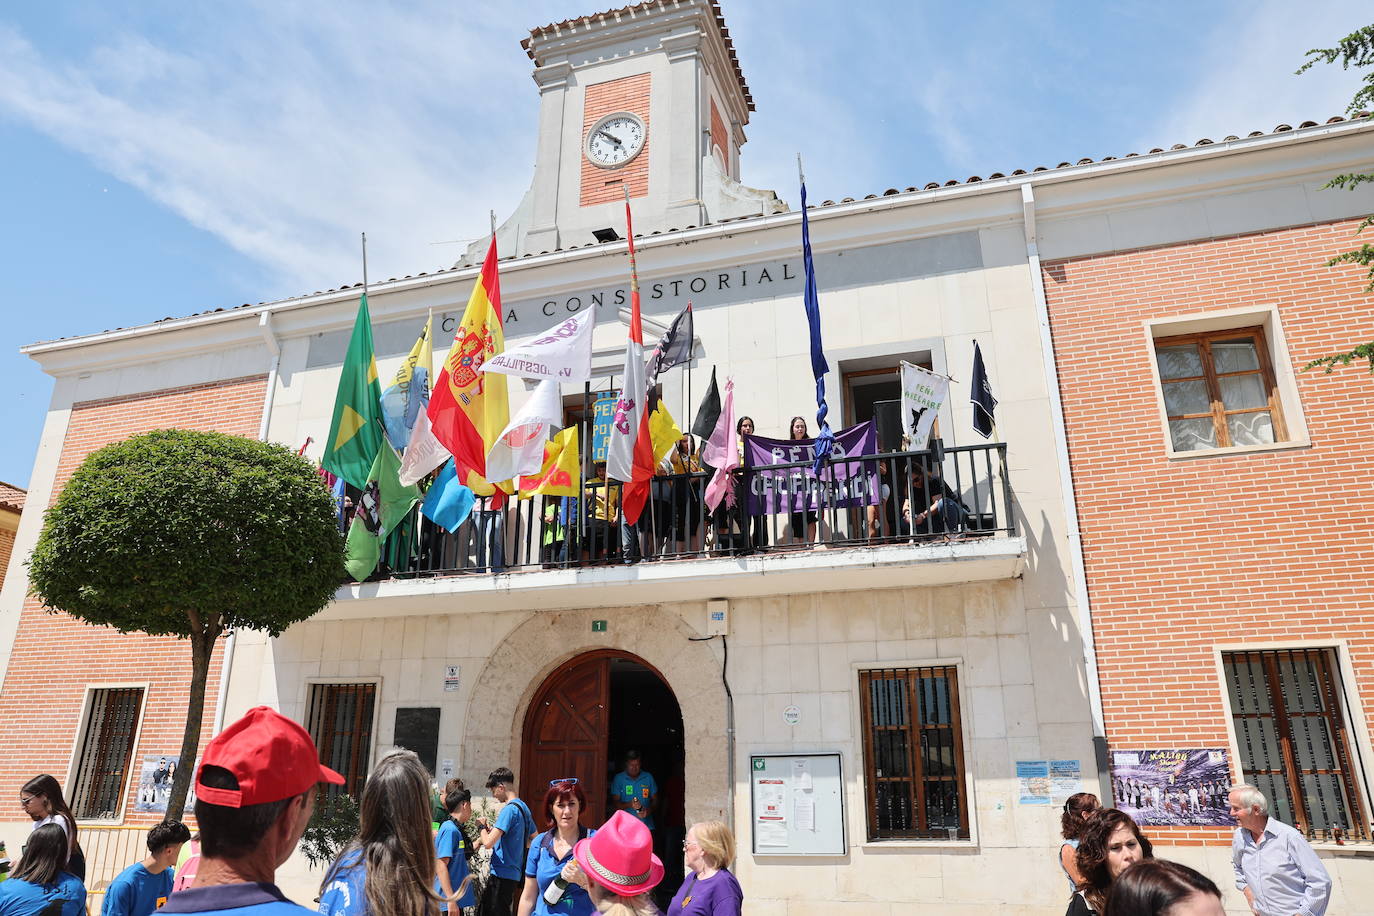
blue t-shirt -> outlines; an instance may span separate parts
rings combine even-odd
[[[531,845],[525,867],[525,876],[536,878],[539,894],[533,916],[592,916],[596,911],[586,891],[576,884],[570,883],[558,904],[551,908],[542,895],[567,863],[573,860],[572,849],[561,859],[556,859],[554,852],[554,832],[550,830],[540,834]],[[596,831],[580,828],[579,838],[585,838],[593,835]]]
[[[129,866],[118,875],[106,890],[101,909],[102,916],[147,916],[165,904],[172,890],[174,878],[173,869],[168,868],[157,874],[150,873],[141,861]]]
[[[326,916],[362,916],[369,912],[365,891],[366,867],[362,860],[362,851],[355,849],[342,854],[330,870],[327,882],[319,900],[318,911]]]
[[[448,872],[451,889],[456,891],[470,871],[467,859],[467,838],[457,823],[450,817],[443,822],[436,835],[435,846],[437,858],[448,858]],[[475,891],[471,882],[467,890],[456,903],[456,907],[467,907],[475,905]],[[443,897],[443,892],[436,878],[434,890]]]
[[[658,793],[658,788],[653,776],[642,769],[638,777],[632,778],[624,770],[612,778],[612,790],[618,801],[627,805],[637,797],[642,808],[637,812],[632,808],[627,808],[628,813],[639,816],[646,827],[652,831],[655,827],[653,816],[649,812],[650,799]]]
[[[158,914],[218,912],[230,916],[314,916],[315,912],[290,901],[274,884],[263,882],[246,882],[232,884],[190,888],[173,894]]]
[[[86,895],[84,886],[80,880],[67,872],[59,872],[52,883],[43,885],[12,878],[0,884],[0,916],[40,916],[50,904],[61,901],[61,916],[84,916]]]
[[[517,798],[504,805],[498,816],[495,828],[505,832],[492,849],[491,872],[498,877],[510,880],[521,880],[527,838],[534,828],[533,818],[524,802]]]

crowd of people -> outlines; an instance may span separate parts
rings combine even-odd
[[[1061,821],[1060,867],[1068,877],[1070,897],[1065,916],[1224,916],[1219,886],[1197,870],[1180,863],[1154,859],[1152,843],[1132,817],[1117,808],[1102,808],[1095,795],[1080,792],[1065,801]],[[1226,792],[1229,813],[1237,822],[1232,844],[1233,879],[1255,916],[1325,916],[1331,891],[1331,879],[1308,842],[1294,828],[1270,817],[1267,797],[1252,785],[1235,785]]]
[[[741,916],[745,894],[731,870],[736,845],[728,825],[714,820],[691,825],[680,850],[688,874],[662,913],[652,898],[666,871],[652,834],[658,787],[632,751],[607,793],[616,810],[598,829],[583,824],[589,801],[582,779],[571,776],[550,781],[539,808],[542,831],[507,767],[492,771],[486,785],[501,807],[494,822],[478,817],[474,835],[465,828],[473,818],[472,794],[459,779],[450,779],[442,792],[443,822],[432,825],[430,774],[413,751],[395,750],[383,756],[367,779],[360,799],[358,832],[329,866],[319,892],[318,913],[328,916],[455,916],[472,906],[482,916]],[[293,916],[311,911],[287,899],[275,884],[276,871],[291,857],[311,818],[320,784],[343,785],[343,776],[320,764],[316,747],[304,728],[265,705],[251,710],[208,743],[195,776],[197,835],[177,821],[164,821],[147,831],[147,856],[126,868],[105,889],[101,916],[234,912],[231,916]],[[1064,803],[1058,864],[1069,882],[1066,916],[1222,916],[1221,891],[1209,877],[1183,864],[1155,859],[1151,840],[1129,814],[1101,806],[1095,795],[1079,792]],[[1232,843],[1233,879],[1256,916],[1325,916],[1332,880],[1301,833],[1270,816],[1268,799],[1252,785],[1235,785],[1226,792],[1229,813],[1237,824]],[[86,910],[85,864],[76,822],[56,780],[44,774],[24,784],[19,801],[34,824],[17,865],[0,885],[0,916],[83,916]],[[478,895],[471,861],[478,846],[490,850],[490,873]]]

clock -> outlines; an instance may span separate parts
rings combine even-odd
[[[643,148],[647,133],[644,123],[639,116],[628,112],[617,112],[603,117],[593,125],[587,136],[584,151],[587,158],[593,165],[605,169],[614,169],[622,167],[634,159]]]

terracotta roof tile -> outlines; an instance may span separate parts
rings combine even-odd
[[[22,512],[26,499],[26,490],[4,482],[0,480],[0,510]]]

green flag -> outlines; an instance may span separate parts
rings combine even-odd
[[[363,581],[375,571],[385,539],[404,519],[419,499],[419,490],[415,485],[405,486],[399,482],[400,459],[389,444],[383,444],[378,451],[362,491],[346,540],[346,569],[355,581]]]
[[[381,392],[375,358],[367,299],[363,294],[338,385],[333,417],[322,460],[323,467],[356,488],[364,489],[384,436],[380,407]]]

